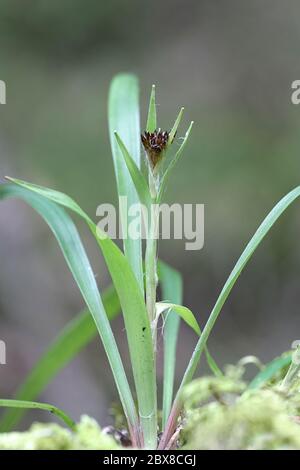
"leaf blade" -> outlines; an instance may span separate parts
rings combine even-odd
[[[192,121],[187,131],[186,132],[185,136],[181,145],[177,151],[174,157],[170,162],[163,175],[157,199],[157,202],[160,203],[162,199],[163,194],[165,190],[168,179],[172,170],[178,161],[185,147],[187,142],[194,123],[193,121]]]
[[[156,88],[154,84],[152,86],[149,104],[148,114],[146,128],[147,132],[153,133],[157,128],[157,124],[156,103]]]
[[[200,336],[201,332],[197,321],[194,315],[191,310],[184,306],[177,304],[170,303],[166,302],[157,302],[156,305],[157,319],[163,312],[167,312],[166,318],[173,311],[177,313],[185,322],[189,326],[190,326],[197,335]]]
[[[100,231],[91,219],[80,207],[77,203],[63,193],[46,188],[39,187],[14,179],[10,179],[22,187],[48,199],[58,201],[62,205],[78,214],[87,224],[101,249],[119,298],[123,312],[132,366],[139,406],[140,419],[146,435],[145,439],[149,441],[146,445],[151,447],[156,446],[157,421],[156,410],[156,383],[151,328],[143,297],[136,278],[127,259],[118,247],[107,235]]]
[[[180,317],[177,315],[173,315],[165,317],[164,334],[163,338],[164,344],[164,359],[163,390],[162,419],[162,426],[164,430],[171,409],[173,396],[174,383],[176,360],[176,351],[180,321]],[[178,304],[182,303],[183,297],[183,286],[181,274],[176,270],[163,261],[159,260],[158,263],[158,275],[162,290],[162,298]]]
[[[55,236],[64,255],[66,261],[69,267],[85,301],[92,315],[103,343],[112,370],[123,407],[132,431],[137,427],[137,417],[134,403],[118,349],[108,320],[103,305],[94,276],[84,249],[74,224],[70,218],[64,210],[56,204],[38,193],[37,189],[31,191],[25,187],[7,184],[0,186],[0,198],[19,197],[35,209],[47,223]]]
[[[179,113],[171,130],[169,135],[168,146],[169,147],[173,142],[176,136],[177,132],[179,126],[183,115],[184,109],[184,107],[182,107],[179,112]]]
[[[46,349],[31,370],[15,394],[14,399],[24,401],[30,401],[34,400],[43,392],[46,387],[57,374],[97,335],[97,328],[88,309],[85,309],[73,319],[63,328]],[[104,291],[102,295],[104,307],[110,321],[120,312],[120,304],[115,289],[112,286]],[[12,430],[21,420],[26,410],[19,408],[11,408],[5,412],[0,421],[0,432],[7,432]]]
[[[246,246],[226,281],[212,310],[194,351],[186,370],[175,398],[169,420],[167,424],[166,429],[159,446],[160,450],[167,443],[176,422],[176,417],[180,411],[181,394],[184,386],[192,379],[211,331],[220,313],[222,308],[238,278],[257,248],[278,219],[285,211],[300,195],[300,186],[298,186],[283,197],[268,214]]]
[[[139,87],[137,78],[133,75],[129,74],[119,74],[114,77],[110,87],[108,104],[109,128],[110,140],[116,177],[119,197],[127,197],[128,208],[138,203],[138,196],[132,182],[122,154],[116,141],[114,134],[116,130],[121,137],[138,168],[141,168],[140,143],[140,127],[139,104]],[[137,279],[142,293],[144,292],[143,272],[142,261],[142,248],[141,239],[134,239],[125,236],[123,242],[125,255],[128,259]],[[126,231],[131,219],[121,203],[119,205],[120,215],[122,224],[123,232],[126,236]]]
[[[292,202],[300,196],[300,187],[297,187],[281,199],[275,206],[263,221],[245,248],[229,276],[215,304],[203,331],[195,350],[195,354],[190,363],[183,379],[183,386],[193,375],[197,364],[210,333],[220,312],[232,289],[239,276],[251,257],[254,253],[261,242],[278,219],[290,205]]]
[[[265,366],[253,379],[250,383],[247,388],[249,390],[259,388],[266,384],[269,381],[282,369],[290,365],[292,358],[291,354],[279,357],[274,359]]]
[[[140,169],[139,169],[130,155],[124,143],[116,131],[115,136],[116,138],[124,159],[128,170],[132,179],[132,181],[138,194],[140,203],[144,205],[149,210],[151,203],[151,197],[147,182],[145,178]]]
[[[26,401],[7,399],[0,399],[0,407],[12,408],[31,409],[38,409],[46,411],[52,413],[62,420],[70,429],[74,431],[76,427],[75,423],[65,412],[53,405],[45,403]]]

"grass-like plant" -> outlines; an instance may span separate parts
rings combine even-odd
[[[182,280],[180,274],[165,263],[157,260],[157,235],[159,218],[158,207],[162,200],[170,174],[183,152],[192,128],[192,122],[179,146],[172,145],[176,140],[183,112],[182,107],[170,132],[159,130],[157,123],[155,96],[155,87],[152,88],[145,130],[141,137],[137,78],[131,75],[123,74],[115,77],[110,87],[108,113],[111,145],[119,196],[127,196],[128,207],[139,202],[147,208],[149,223],[144,250],[141,238],[124,238],[122,251],[116,243],[99,230],[94,222],[73,199],[63,193],[11,178],[8,183],[0,186],[0,199],[17,197],[31,205],[44,219],[54,234],[86,304],[87,308],[69,323],[45,352],[15,395],[15,400],[0,400],[0,406],[9,407],[0,423],[0,431],[11,430],[18,422],[27,408],[39,408],[51,411],[65,421],[73,430],[77,427],[65,413],[53,406],[33,401],[54,377],[98,332],[104,346],[126,418],[133,447],[168,449],[173,442],[182,406],[182,390],[193,377],[203,352],[214,374],[221,375],[220,371],[207,349],[207,341],[217,318],[237,279],[260,243],[280,216],[300,194],[299,186],[282,198],[264,220],[240,256],[228,278],[211,312],[202,332],[192,312],[182,304]],[[112,287],[100,294],[90,263],[75,226],[66,209],[78,215],[87,225],[95,239],[104,258],[112,280]],[[180,319],[184,320],[199,336],[198,341],[179,387],[174,397],[173,387],[176,361],[176,349]],[[128,381],[114,335],[109,321],[121,310],[123,314],[135,387],[134,393]],[[156,358],[157,346],[157,324],[163,315],[164,359],[163,396],[162,405],[157,402]],[[258,386],[291,360],[290,356],[268,366],[250,383],[251,388]],[[121,206],[121,222],[127,226],[129,215]],[[158,303],[156,290],[160,282],[163,299]],[[162,407],[162,421],[158,420],[158,411]]]

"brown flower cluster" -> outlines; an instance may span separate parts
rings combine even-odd
[[[142,143],[147,154],[153,169],[155,168],[158,163],[161,159],[163,152],[166,148],[168,141],[169,137],[169,133],[166,131],[162,131],[159,129],[151,133],[146,131],[141,136]]]

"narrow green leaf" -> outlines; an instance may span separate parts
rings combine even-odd
[[[180,124],[184,110],[184,107],[182,107],[179,112],[179,113],[171,130],[169,135],[168,146],[169,147],[173,142],[176,136],[178,128]]]
[[[187,368],[178,393],[178,398],[183,386],[191,380],[193,376],[210,333],[216,321],[223,306],[242,271],[256,250],[259,245],[278,219],[290,205],[292,202],[300,196],[300,187],[297,187],[282,198],[266,217],[253,236],[241,255],[227,280],[221,292],[211,313],[195,349],[193,355]]]
[[[188,326],[189,326],[193,329],[195,333],[199,336],[201,335],[201,331],[197,321],[194,315],[191,310],[186,307],[181,305],[164,302],[157,302],[156,305],[157,317],[159,317],[163,312],[167,312],[166,319],[174,312],[182,318]],[[207,361],[210,368],[213,373],[217,376],[223,376],[223,374],[217,365],[215,361],[205,346],[205,352]]]
[[[141,168],[140,145],[140,127],[139,104],[139,90],[138,81],[135,76],[128,74],[120,74],[115,77],[110,85],[108,110],[110,139],[117,183],[118,193],[119,197],[127,197],[127,205],[130,207],[138,203],[138,197],[118,144],[114,134],[116,131],[122,139],[138,168]],[[119,206],[122,226],[124,237],[123,241],[125,254],[138,281],[142,294],[144,291],[144,287],[142,261],[142,246],[141,239],[134,239],[131,237],[126,237],[127,229],[132,219],[124,208],[126,206],[121,204]]]
[[[15,399],[24,401],[33,400],[39,396],[55,376],[97,335],[97,328],[93,319],[88,309],[85,309],[66,325],[46,349],[15,394]],[[110,287],[104,291],[102,295],[103,303],[108,319],[111,320],[120,312],[120,306],[118,297],[114,288]],[[25,409],[17,408],[11,408],[5,412],[0,421],[0,432],[7,432],[12,430],[19,422],[25,413]]]
[[[39,189],[30,190],[24,187],[9,184],[0,186],[0,198],[19,197],[33,207],[44,219],[51,229],[59,244],[68,265],[96,324],[106,352],[115,380],[122,404],[132,432],[136,428],[138,419],[137,419],[135,407],[121,359],[98,289],[93,272],[75,226],[71,219],[65,211],[56,204],[45,197],[38,194]]]
[[[63,421],[70,429],[75,430],[76,426],[74,421],[64,412],[58,408],[52,405],[45,403],[41,403],[28,401],[24,401],[7,399],[0,399],[0,407],[4,407],[26,409],[38,409],[47,411],[55,415]]]
[[[290,192],[280,200],[263,221],[246,247],[237,262],[227,280],[212,310],[194,351],[187,368],[176,396],[170,416],[165,432],[160,442],[159,448],[163,448],[170,438],[174,428],[174,423],[176,423],[176,417],[180,410],[181,393],[184,386],[192,379],[195,372],[211,331],[220,313],[222,308],[242,271],[264,238],[268,233],[278,219],[292,203],[296,199],[300,196],[300,185]]]
[[[116,131],[115,136],[122,153],[128,170],[131,176],[134,185],[136,190],[139,197],[140,203],[144,205],[149,210],[151,203],[151,197],[147,182],[144,176],[130,155],[125,145],[120,137]]]
[[[164,362],[163,387],[162,427],[163,431],[169,416],[172,404],[176,359],[176,350],[180,320],[180,315],[164,315]],[[167,300],[173,300],[177,303],[182,303],[182,277],[179,272],[164,262],[160,260],[158,262],[158,274],[162,290],[163,298]],[[208,364],[214,375],[219,376],[223,374],[210,354],[207,348],[205,348],[205,352]]]
[[[53,340],[38,360],[17,391],[15,395],[15,399],[26,401],[36,399],[42,393],[57,374],[83,350],[83,348],[93,340],[97,334],[97,329],[95,324],[89,311],[85,309],[69,322],[66,325]],[[102,293],[103,305],[110,321],[120,312],[120,305],[118,297],[114,288],[111,286]],[[6,411],[0,421],[0,432],[7,432],[13,430],[22,418],[26,410],[19,408],[11,408]],[[160,281],[164,287],[165,298],[171,298],[165,285],[169,285],[169,289],[174,289],[179,293],[179,287],[176,287],[177,279],[181,284],[181,277],[179,273],[165,263],[159,261],[160,268],[163,266],[171,272],[175,272],[174,276],[163,277],[162,273],[160,273],[165,282]],[[175,323],[179,324],[180,316],[174,315],[165,319],[164,340],[167,336],[168,325]],[[171,343],[177,338],[174,329],[169,336],[165,349],[169,348]],[[169,355],[175,366],[175,348],[174,353]],[[167,366],[164,376],[169,375],[171,367]],[[180,302],[182,297],[173,295],[174,299]],[[173,377],[170,381],[172,390],[173,384]],[[171,397],[169,410],[171,408],[172,394],[171,390]]]
[[[192,121],[179,148],[176,153],[174,157],[170,162],[163,175],[161,182],[159,193],[157,198],[157,202],[160,203],[169,177],[172,170],[179,159],[188,140],[191,130],[193,126],[193,121]]]
[[[56,202],[60,201],[60,204],[77,213],[87,224],[98,243],[101,249],[119,298],[124,318],[138,401],[140,418],[146,446],[152,448],[156,446],[157,423],[156,425],[156,383],[151,329],[147,312],[142,294],[134,274],[127,259],[115,243],[105,234],[101,232],[85,212],[69,197],[64,197],[64,194],[14,179],[10,179],[20,186]]]
[[[157,128],[157,123],[156,106],[155,87],[153,83],[150,97],[148,115],[146,129],[148,132],[153,133]]]
[[[249,384],[247,389],[256,389],[261,387],[268,383],[271,379],[277,375],[277,373],[291,364],[292,357],[290,354],[276,358],[266,365],[254,378]]]
[[[207,362],[208,365],[213,374],[217,377],[221,377],[225,375],[223,373],[212,356],[209,351],[206,345],[204,349],[204,350]]]
[[[167,312],[166,318],[167,317],[171,314],[172,314],[172,311],[176,312],[186,323],[189,326],[193,329],[198,336],[201,334],[199,325],[198,324],[196,319],[191,311],[191,310],[184,306],[176,304],[165,302],[158,302],[156,303],[156,307],[157,319],[163,312]]]
[[[280,385],[280,389],[283,390],[287,391],[295,382],[299,376],[300,364],[296,361],[293,360],[293,354],[292,356],[290,365]],[[297,345],[297,354],[299,355],[300,348]],[[294,355],[296,352],[295,350]]]
[[[172,406],[174,382],[176,362],[176,351],[180,319],[179,315],[169,315],[165,317],[163,341],[164,341],[164,362],[163,385],[162,427],[163,431],[164,429]],[[182,290],[183,291],[181,274],[176,270],[160,260],[158,262],[158,275],[161,286],[163,299],[174,303],[181,304],[183,300]]]

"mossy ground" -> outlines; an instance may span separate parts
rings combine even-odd
[[[300,403],[299,383],[295,382],[292,388],[287,390],[279,386],[279,380],[255,390],[249,390],[246,382],[242,380],[243,368],[237,367],[229,367],[224,377],[206,377],[193,381],[185,390],[184,397],[186,413],[181,434],[181,447],[188,449],[255,449],[259,450],[292,449],[300,449],[300,427],[299,423]]]
[[[239,365],[227,367],[224,376],[218,377],[209,376],[194,380],[184,389],[184,413],[180,420],[182,428],[179,439],[178,448],[200,450],[231,449],[256,449],[260,450],[291,449],[300,449],[300,391],[299,379],[295,380],[289,389],[284,389],[279,386],[281,376],[257,389],[249,390],[247,382],[243,380],[244,368]],[[46,424],[36,423],[26,432],[0,433],[0,449],[61,450],[78,450],[82,449],[111,450],[121,449],[120,445],[110,436],[104,433],[95,420],[87,416],[83,416],[73,432],[57,424]]]
[[[109,436],[103,433],[95,420],[87,416],[83,416],[77,426],[76,432],[73,432],[57,424],[52,423],[50,424],[34,423],[28,431],[24,432],[18,432],[4,433],[0,434],[0,450],[14,450],[12,449],[24,450],[112,450],[120,448],[114,440]]]

